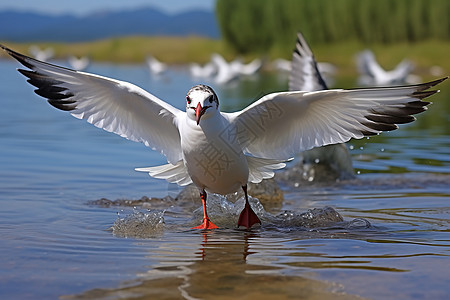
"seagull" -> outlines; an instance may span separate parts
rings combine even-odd
[[[247,64],[244,64],[241,60],[237,59],[231,62],[230,64],[232,69],[237,73],[241,75],[252,75],[259,71],[261,69],[262,65],[262,60],[258,58],[257,58]]]
[[[277,58],[279,59],[275,59],[272,63],[272,67],[276,70],[284,72],[290,72],[292,68],[292,65],[291,61],[281,58]]]
[[[361,84],[368,85],[372,84],[377,85],[383,85],[402,84],[408,81],[408,77],[415,66],[408,60],[404,60],[399,63],[393,70],[389,71],[384,70],[378,63],[373,52],[369,50],[363,50],[357,57],[357,62],[359,71],[362,75],[359,80]]]
[[[29,51],[32,56],[38,60],[42,61],[46,61],[53,57],[54,53],[53,49],[51,48],[47,48],[43,50],[42,50],[36,45],[32,45],[29,47]]]
[[[202,78],[208,78],[212,76],[217,70],[216,69],[216,65],[211,62],[208,63],[202,66],[200,64],[196,63],[192,63],[189,65],[189,69],[190,73],[193,77]]]
[[[247,64],[242,63],[241,59],[236,59],[228,63],[220,54],[214,53],[211,57],[212,63],[216,65],[217,69],[217,73],[214,79],[215,83],[220,84],[225,84],[230,82],[238,78],[242,75],[252,75],[256,73],[260,69],[262,65],[262,61],[259,59],[255,59]]]
[[[236,69],[231,67],[231,64],[226,61],[220,54],[216,53],[215,53],[211,55],[211,60],[213,64],[217,67],[217,73],[215,77],[214,78],[214,82],[217,84],[225,84],[230,82],[238,78],[240,74],[234,70]]]
[[[74,70],[81,71],[87,68],[90,62],[88,57],[85,56],[78,58],[74,56],[70,56],[68,59],[68,62],[69,64]]]
[[[89,73],[73,70],[36,60],[0,45],[7,53],[28,69],[18,69],[36,89],[35,93],[47,99],[48,103],[58,109],[65,111],[98,127],[133,141],[140,142],[166,156],[168,164],[136,169],[182,186],[193,183],[199,188],[204,213],[203,222],[194,229],[213,229],[218,227],[208,218],[206,203],[208,193],[228,194],[242,188],[245,196],[245,205],[239,217],[237,225],[249,228],[261,221],[248,203],[247,182],[258,182],[274,176],[274,170],[285,167],[285,162],[298,152],[319,146],[345,142],[352,138],[359,138],[398,128],[397,124],[415,121],[413,114],[425,111],[429,103],[422,100],[438,91],[428,89],[444,81],[447,77],[426,83],[406,86],[348,90],[338,89],[309,92],[301,91],[277,92],[266,95],[242,110],[230,113],[220,112],[218,96],[211,87],[200,84],[191,88],[186,94],[186,111],[179,110],[148,92],[131,83]]]
[[[148,56],[146,59],[147,64],[152,74],[156,75],[160,75],[161,74],[167,69],[167,65],[166,64],[161,62],[154,57],[152,56]]]

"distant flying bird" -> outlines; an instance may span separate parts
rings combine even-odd
[[[359,79],[360,84],[367,85],[388,85],[401,84],[408,83],[408,77],[414,68],[414,66],[411,61],[405,59],[398,64],[393,70],[389,71],[384,70],[379,64],[376,60],[375,56],[373,52],[369,50],[365,50],[358,54],[357,59],[357,63],[359,72],[361,73],[361,77]]]
[[[262,65],[262,60],[258,58],[254,59],[254,60],[247,64],[242,63],[242,61],[238,59],[235,60],[230,63],[232,69],[236,72],[241,75],[252,75],[256,73],[261,69]]]
[[[272,63],[272,67],[276,70],[284,72],[290,72],[292,68],[291,61],[281,58],[277,58],[279,59],[275,59]]]
[[[229,63],[219,54],[216,53],[211,56],[211,61],[216,65],[217,69],[217,73],[214,78],[214,82],[218,84],[225,84],[237,79],[242,75],[252,75],[259,71],[262,65],[262,61],[260,59],[256,59],[251,62],[247,64],[242,63],[241,59],[236,59]]]
[[[37,45],[33,45],[29,47],[29,51],[32,56],[36,59],[44,62],[48,60],[54,56],[54,50],[51,48],[47,48],[43,50],[41,50]]]
[[[216,65],[217,71],[217,72],[214,78],[214,82],[217,84],[225,84],[230,82],[238,78],[239,77],[239,73],[234,69],[231,66],[220,54],[216,53],[214,53],[211,57],[211,61]]]
[[[72,69],[76,70],[77,71],[82,71],[86,69],[89,65],[90,61],[88,57],[85,56],[83,57],[78,58],[74,56],[71,56],[68,58],[68,62]]]
[[[163,73],[167,69],[167,65],[166,64],[161,62],[154,57],[152,56],[148,56],[146,60],[146,61],[151,73],[154,75],[159,75]]]
[[[309,92],[300,91],[280,92],[266,95],[241,111],[226,113],[220,111],[218,97],[211,87],[200,85],[193,86],[186,94],[186,111],[181,111],[144,90],[130,83],[93,74],[68,69],[36,60],[1,46],[9,54],[30,70],[19,70],[36,89],[37,94],[47,99],[50,104],[96,126],[134,141],[141,142],[166,156],[168,164],[161,166],[137,169],[158,178],[183,185],[193,182],[199,189],[204,211],[203,224],[193,228],[204,229],[218,228],[209,219],[206,208],[207,192],[226,194],[234,192],[241,187],[244,191],[246,202],[238,221],[238,226],[250,227],[261,222],[250,206],[247,193],[247,183],[260,181],[274,176],[274,170],[284,167],[284,162],[299,152],[319,146],[345,142],[352,138],[360,138],[399,128],[396,124],[407,123],[416,120],[412,115],[424,111],[429,103],[421,100],[437,92],[426,90],[442,82],[445,78],[426,83],[407,86],[349,90],[340,89]]]
[[[217,71],[217,69],[215,65],[211,62],[208,63],[202,66],[200,64],[196,63],[192,63],[189,65],[189,69],[190,73],[193,77],[200,78],[209,78],[213,76]]]

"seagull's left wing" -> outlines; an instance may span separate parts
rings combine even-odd
[[[258,157],[281,159],[287,159],[299,152],[319,146],[345,142],[352,138],[361,138],[368,135],[373,135],[398,128],[397,124],[408,123],[416,120],[412,115],[425,111],[429,103],[421,100],[437,92],[436,90],[426,91],[449,77],[426,83],[407,86],[346,90],[327,90],[311,92],[285,92],[269,94],[241,111],[233,113],[222,113],[230,122],[231,127],[236,129],[235,134],[246,152]]]
[[[179,132],[177,126],[177,118],[182,112],[142,89],[130,83],[83,72],[76,71],[39,61],[16,52],[0,45],[6,52],[30,70],[18,70],[28,78],[28,82],[37,88],[35,92],[48,100],[51,105],[59,109],[70,112],[74,117],[87,120],[87,122],[131,140],[141,142],[155,150],[159,151],[167,157],[168,161],[174,164],[182,159],[182,155]]]

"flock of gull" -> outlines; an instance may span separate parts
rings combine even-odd
[[[244,63],[242,58],[237,58],[231,61],[227,61],[220,53],[212,53],[210,61],[202,65],[195,62],[191,63],[187,66],[190,76],[195,79],[203,79],[219,85],[225,85],[236,81],[242,77],[255,75],[264,68],[284,73],[290,73],[292,69],[292,61],[281,58],[276,59],[269,63],[264,62],[261,58],[257,58],[248,63]],[[412,74],[414,70],[414,63],[407,59],[402,60],[393,70],[385,70],[377,61],[374,53],[371,50],[367,49],[357,54],[355,59],[358,71],[360,75],[357,81],[359,86],[385,86],[403,84],[413,84],[422,81],[419,76]],[[169,69],[169,65],[159,60],[155,56],[148,55],[146,59],[146,64],[150,72],[154,76],[159,76],[165,73]],[[316,62],[318,70],[330,87],[334,81],[333,79],[337,72],[337,67],[331,63],[325,62]],[[54,53],[53,48],[40,49],[37,45],[33,45],[28,49],[31,56],[41,61],[48,61],[53,57]],[[90,59],[86,56],[81,57],[71,56],[67,60],[68,67],[78,71],[82,71],[88,68],[90,64]],[[438,67],[432,67],[429,72],[434,76],[439,76],[443,75],[443,71]]]

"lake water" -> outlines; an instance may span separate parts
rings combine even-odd
[[[200,207],[200,200],[187,206],[165,207],[164,223],[145,238],[122,237],[109,230],[118,219],[149,212],[139,208],[134,213],[132,207],[104,207],[88,203],[98,199],[138,199],[143,196],[156,197],[175,196],[181,189],[134,171],[135,167],[158,165],[165,162],[164,157],[140,144],[131,142],[87,124],[49,106],[44,99],[37,96],[16,69],[18,65],[11,60],[1,60],[0,65],[0,98],[2,105],[0,112],[0,294],[2,299],[335,299],[448,299],[450,295],[450,126],[450,87],[447,81],[441,86],[442,92],[432,97],[433,105],[413,123],[389,133],[349,143],[357,178],[328,185],[283,186],[284,200],[281,204],[267,209],[273,215],[288,211],[301,213],[314,208],[333,207],[346,222],[316,229],[284,226],[265,226],[249,231],[225,228],[208,232],[190,229],[195,223],[193,210]],[[198,81],[190,79],[186,71],[177,68],[158,78],[152,78],[144,66],[94,64],[88,71],[133,82],[179,108],[184,108],[185,92]],[[225,111],[239,109],[266,93],[287,88],[286,77],[265,75],[224,87],[215,87]],[[351,87],[351,83],[344,81],[340,87]]]

